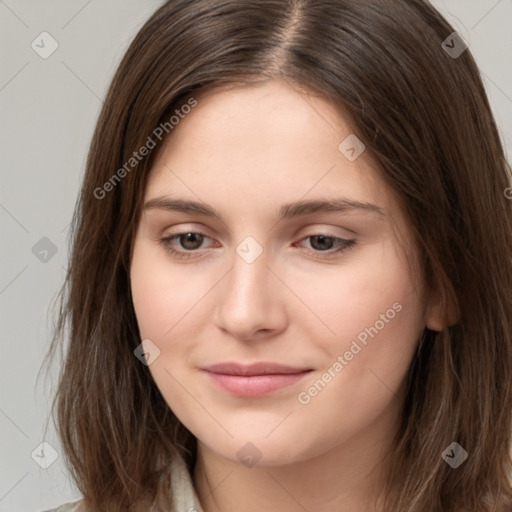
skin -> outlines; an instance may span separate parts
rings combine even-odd
[[[416,287],[416,278],[405,264],[406,252],[416,261],[410,227],[390,189],[386,187],[367,151],[351,163],[337,147],[353,130],[345,116],[327,100],[275,80],[260,85],[212,91],[197,97],[198,104],[173,131],[156,158],[145,192],[145,202],[163,196],[205,202],[219,212],[223,219],[150,207],[143,212],[134,242],[131,271],[133,301],[142,339],[150,339],[161,352],[149,367],[156,384],[178,418],[198,439],[198,460],[192,477],[204,511],[328,511],[380,510],[377,499],[388,462],[384,455],[398,424],[405,391],[405,378],[423,328],[442,329],[439,304],[425,299],[424,289]],[[313,370],[299,382],[262,397],[236,397],[214,386],[201,367],[227,361],[246,363],[269,361]],[[298,394],[308,390],[350,347],[353,340],[397,303],[403,308],[395,315],[306,405],[299,402]],[[278,221],[279,207],[290,201],[343,197],[377,205],[385,215],[363,210],[315,213]],[[180,259],[167,252],[160,240],[174,234],[191,232],[206,234],[202,242],[188,243],[184,236],[170,243],[176,251],[193,253],[189,259]],[[344,252],[334,253],[337,247],[323,249],[313,235],[356,239],[356,245]],[[264,252],[250,264],[235,251],[248,235],[255,239]],[[262,456],[252,468],[242,463],[236,453],[250,441]]]

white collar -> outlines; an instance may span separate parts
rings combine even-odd
[[[192,479],[185,462],[181,456],[177,456],[172,459],[171,466],[171,482],[173,505],[173,512],[204,512],[201,506],[193,484]]]

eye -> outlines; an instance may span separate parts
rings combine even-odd
[[[211,238],[204,234],[199,232],[182,232],[163,238],[159,242],[169,254],[180,259],[185,259],[198,256],[199,250],[205,240]],[[347,251],[356,244],[356,240],[348,240],[326,234],[314,234],[303,238],[299,243],[311,238],[310,247],[305,249],[316,256],[326,258]],[[176,240],[183,250],[178,250],[173,246]]]
[[[354,247],[356,243],[355,239],[350,240],[344,239],[326,234],[313,234],[302,239],[301,242],[310,239],[310,245],[312,249],[307,248],[309,252],[313,252],[315,256],[326,257],[330,257],[340,253],[345,252]]]
[[[209,237],[202,233],[198,232],[183,232],[161,239],[160,242],[166,251],[179,258],[184,259],[193,256],[192,252],[196,252],[200,248],[203,241]],[[173,247],[174,240],[178,241],[185,252],[177,250]]]

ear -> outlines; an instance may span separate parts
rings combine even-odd
[[[453,293],[447,293],[445,289],[434,293],[427,307],[426,320],[426,327],[431,330],[440,332],[458,323],[460,319],[460,312],[457,301]]]

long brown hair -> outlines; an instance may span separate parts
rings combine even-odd
[[[387,483],[386,509],[406,512],[512,511],[510,442],[512,429],[512,235],[512,202],[505,197],[511,174],[478,70],[469,49],[455,57],[441,44],[455,31],[427,0],[171,0],[162,5],[139,31],[121,62],[110,87],[94,133],[71,231],[72,253],[60,305],[58,322],[49,357],[67,336],[66,353],[55,401],[58,428],[72,474],[90,511],[135,510],[152,501],[165,510],[170,493],[165,467],[179,453],[192,469],[195,458],[195,440],[166,404],[147,370],[132,353],[141,341],[131,298],[129,274],[132,247],[148,174],[162,144],[154,129],[165,125],[164,136],[172,136],[171,116],[211,87],[232,83],[252,84],[279,78],[292,86],[321,94],[350,115],[356,133],[379,164],[384,181],[397,194],[413,228],[423,259],[423,277],[432,294],[437,289],[458,302],[459,322],[438,333],[425,329],[411,368],[401,425],[393,446],[393,467]],[[455,440],[469,453],[466,461],[455,470],[443,461],[441,452]],[[146,156],[132,160],[150,137],[157,146]]]

